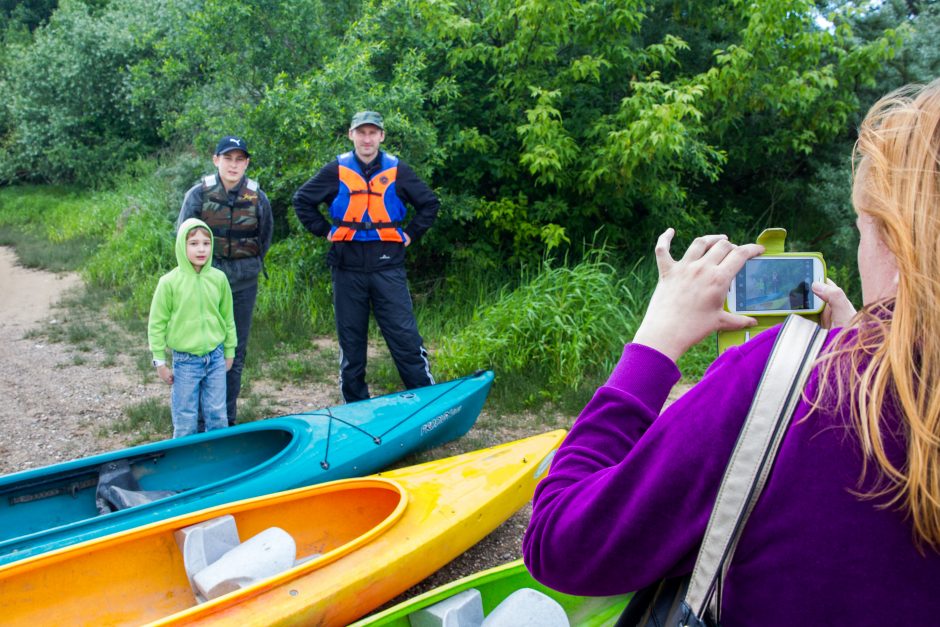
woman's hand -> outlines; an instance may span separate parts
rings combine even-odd
[[[855,308],[848,299],[842,289],[831,280],[827,278],[825,283],[813,282],[812,287],[812,292],[827,304],[821,314],[821,327],[828,329],[847,326],[856,313]]]
[[[695,239],[681,259],[677,261],[670,255],[670,245],[676,231],[670,227],[659,237],[655,250],[659,279],[643,319],[633,341],[655,349],[676,361],[692,346],[717,330],[736,330],[756,325],[757,321],[752,318],[727,312],[723,307],[731,282],[747,260],[764,252],[763,246],[755,244],[737,246],[729,242],[725,235],[709,235]]]

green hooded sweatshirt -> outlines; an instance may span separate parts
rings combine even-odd
[[[220,344],[224,344],[224,354],[226,358],[234,357],[237,342],[231,289],[224,273],[211,265],[212,255],[210,250],[208,263],[197,273],[187,256],[186,248],[187,236],[193,228],[201,227],[211,234],[211,230],[200,220],[191,217],[181,224],[176,237],[175,252],[178,266],[160,278],[151,303],[148,327],[149,344],[154,360],[165,361],[167,349],[203,356],[215,349]]]

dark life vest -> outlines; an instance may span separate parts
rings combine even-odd
[[[381,152],[381,166],[367,181],[354,154],[352,150],[337,157],[339,165],[339,192],[330,207],[330,214],[333,219],[333,226],[328,237],[332,242],[353,241],[375,241],[404,242],[401,224],[405,217],[406,207],[397,195],[395,186],[398,162],[397,157]]]
[[[260,238],[259,205],[260,197],[257,181],[244,177],[237,191],[234,203],[230,203],[228,192],[217,175],[208,175],[202,180],[203,202],[201,218],[211,229],[214,237],[214,257],[225,259],[239,259],[259,256],[261,251]]]

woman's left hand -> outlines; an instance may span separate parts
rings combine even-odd
[[[723,235],[707,235],[695,239],[681,259],[675,261],[670,254],[670,246],[676,230],[669,228],[659,237],[655,250],[659,279],[643,319],[633,341],[655,349],[676,361],[692,346],[717,330],[736,330],[756,325],[757,321],[752,318],[727,312],[723,307],[731,282],[747,260],[763,253],[765,248],[756,244],[734,245]]]
[[[828,329],[847,326],[856,313],[856,310],[843,291],[835,282],[827,278],[824,283],[816,282],[812,283],[812,290],[819,298],[825,302],[825,306],[821,314],[820,322],[822,327]]]

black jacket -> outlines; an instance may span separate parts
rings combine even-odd
[[[320,210],[320,204],[331,205],[339,191],[339,165],[337,160],[333,160],[322,168],[296,191],[293,197],[293,204],[298,218],[307,230],[319,237],[327,237],[332,226],[331,222]],[[404,265],[405,248],[402,243],[381,241],[367,242],[334,242],[327,257],[327,264],[344,270],[367,271]],[[399,160],[395,186],[398,197],[405,203],[414,207],[414,216],[404,229],[413,244],[429,229],[435,220],[440,207],[440,202],[434,193],[407,164]],[[369,178],[381,164],[381,153],[369,164],[359,163],[363,173]]]

